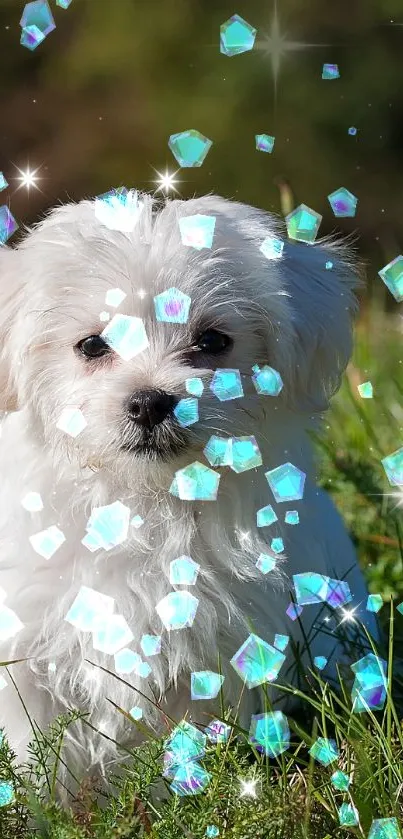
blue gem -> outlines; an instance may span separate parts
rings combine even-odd
[[[369,653],[350,667],[355,675],[351,696],[353,705],[353,712],[359,713],[371,710],[381,710],[384,706],[386,701],[388,681],[387,678],[387,662],[372,653]]]
[[[232,438],[232,461],[231,466],[232,470],[238,474],[251,469],[256,468],[262,465],[262,459],[255,437],[252,436],[246,437]]]
[[[340,77],[339,69],[337,64],[332,64],[324,63],[322,71],[322,79],[329,80],[336,79]]]
[[[187,392],[193,396],[198,397],[202,395],[204,389],[204,385],[202,379],[198,377],[187,378],[185,384]]]
[[[48,34],[56,28],[55,22],[49,4],[46,0],[34,0],[25,5],[20,22],[22,28],[21,43],[25,46],[32,50],[42,42]]]
[[[6,806],[12,803],[15,797],[14,793],[14,789],[13,785],[11,781],[0,781],[0,807]]]
[[[173,412],[181,427],[187,427],[195,423],[199,420],[198,401],[197,399],[190,397],[188,398],[180,399]]]
[[[357,826],[359,823],[359,818],[357,809],[349,802],[345,802],[340,806],[339,811],[339,821],[340,825],[345,826]]]
[[[278,518],[272,506],[268,505],[263,508],[257,511],[257,527],[264,527],[269,526],[279,519]]]
[[[368,839],[401,839],[401,833],[397,818],[392,817],[388,818],[377,819],[373,821],[368,835]]]
[[[231,727],[227,724],[219,720],[213,720],[205,730],[207,736],[210,742],[214,743],[223,742],[227,742],[229,738],[231,731]]]
[[[286,648],[288,645],[290,639],[288,635],[276,634],[275,633],[274,641],[273,643],[276,649],[278,649],[283,652]]]
[[[214,374],[210,384],[210,388],[216,397],[221,401],[226,401],[241,397],[244,395],[239,370],[229,369],[217,369]]]
[[[332,739],[330,739],[319,737],[312,746],[309,753],[314,759],[326,766],[339,758],[339,752],[336,742]]]
[[[277,537],[272,539],[271,544],[271,548],[275,554],[280,553],[284,550],[284,543],[281,537]]]
[[[276,565],[276,559],[268,554],[261,553],[256,563],[256,567],[264,574],[268,573],[274,569]]]
[[[403,302],[403,256],[400,255],[378,272],[379,275],[397,302]]]
[[[366,607],[367,611],[375,613],[379,612],[383,605],[383,597],[379,594],[372,594],[368,596]]]
[[[252,715],[249,736],[249,743],[256,746],[257,750],[271,757],[276,757],[288,749],[290,745],[290,732],[287,719],[281,711],[275,711],[256,715]]]
[[[294,511],[287,511],[285,515],[285,520],[284,518],[285,523],[292,525],[297,525],[299,522],[299,515],[298,511],[292,510]]]
[[[212,141],[205,137],[197,130],[193,129],[171,135],[168,142],[169,147],[176,160],[182,168],[200,167],[204,161],[212,145]]]
[[[170,593],[156,604],[156,610],[162,622],[167,630],[174,630],[181,629],[192,626],[196,613],[199,600],[187,591],[176,591]]]
[[[170,786],[173,792],[180,796],[196,795],[204,791],[210,782],[211,776],[203,767],[196,763],[188,763],[179,767],[175,773],[173,780]]]
[[[253,633],[246,640],[233,657],[230,663],[245,683],[248,688],[252,688],[265,682],[273,682],[277,677],[286,656]]]
[[[213,699],[216,698],[221,688],[225,678],[220,674],[210,671],[191,672],[191,700]]]
[[[211,469],[196,461],[175,473],[175,477],[171,485],[169,490],[171,494],[178,497],[182,500],[207,500],[211,501],[216,500],[220,479],[220,475]]]
[[[215,216],[198,215],[186,216],[179,219],[179,225],[182,243],[186,246],[195,248],[196,250],[200,250],[204,248],[211,248],[214,234],[216,220]]]
[[[273,493],[276,502],[281,502],[299,500],[303,498],[305,480],[306,474],[290,463],[286,463],[264,474]]]
[[[204,450],[204,454],[211,466],[225,466],[223,465],[232,466],[232,438],[222,438],[212,434]]]
[[[265,238],[262,244],[259,249],[266,258],[270,260],[273,259],[279,259],[282,257],[284,246],[284,242],[283,240],[270,236]]]
[[[383,466],[390,484],[393,486],[399,486],[403,485],[403,447],[381,460]]]
[[[331,777],[331,782],[335,789],[342,791],[347,791],[350,785],[350,779],[347,774],[340,770],[336,770]]]
[[[170,566],[170,581],[171,585],[195,585],[200,567],[200,565],[189,556],[184,555],[171,561]]]
[[[0,207],[0,245],[5,244],[18,228],[18,224],[6,204]]]
[[[262,395],[278,396],[283,387],[283,382],[281,376],[278,371],[266,364],[262,369],[257,364],[253,368],[254,373],[252,376],[252,380],[257,392]]]
[[[316,238],[322,220],[322,216],[303,204],[302,204],[285,217],[286,226],[289,238],[307,243],[312,244]]]
[[[257,30],[249,24],[241,17],[237,14],[235,14],[220,26],[220,52],[225,55],[230,57],[236,55],[252,50],[254,45]]]
[[[302,606],[292,603],[290,603],[286,610],[286,613],[289,618],[293,621],[297,620],[297,618],[301,615],[303,610]]]
[[[260,135],[255,135],[256,147],[257,150],[268,153],[272,153],[274,146],[275,141],[275,137],[265,134],[258,134]]]
[[[176,288],[171,287],[166,291],[154,297],[155,312],[157,321],[169,323],[179,323],[183,324],[187,322],[191,303],[191,298]]]
[[[348,134],[351,136],[355,136],[357,133],[357,128],[353,126],[350,126],[348,130]]]
[[[356,213],[356,209],[358,201],[357,197],[353,195],[350,191],[345,188],[340,188],[327,196],[335,217],[354,217]]]

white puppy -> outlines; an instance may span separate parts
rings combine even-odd
[[[178,722],[188,710],[193,721],[207,724],[219,710],[218,701],[191,701],[190,672],[217,669],[220,652],[225,702],[236,707],[243,690],[240,720],[248,728],[251,714],[263,710],[261,688],[247,688],[229,661],[252,632],[272,646],[275,633],[292,636],[278,681],[297,683],[295,656],[307,669],[318,654],[329,659],[323,675],[331,679],[344,651],[334,632],[343,615],[327,606],[316,623],[318,606],[307,606],[295,622],[286,614],[295,573],[314,572],[349,581],[357,617],[365,621],[365,586],[343,524],[328,496],[317,487],[309,432],[335,392],[350,355],[356,276],[342,247],[285,243],[282,258],[268,259],[259,248],[267,237],[281,235],[281,225],[268,213],[214,196],[167,203],[158,213],[150,197],[142,196],[143,210],[131,233],[113,230],[98,220],[92,200],[56,208],[14,248],[1,248],[0,324],[2,409],[6,411],[0,447],[0,582],[4,597],[0,612],[0,660],[28,659],[3,672],[7,685],[1,692],[0,720],[21,760],[33,731],[12,683],[12,676],[31,717],[43,729],[57,714],[75,706],[89,712],[90,724],[113,738],[107,741],[81,722],[70,727],[65,759],[76,772],[112,762],[119,753],[112,740],[130,745],[137,730],[107,699],[127,711],[139,705],[145,722],[161,732],[167,722],[155,703]],[[212,435],[227,437],[255,436],[264,465],[238,473],[227,466],[214,468],[220,479],[217,500],[183,500],[169,491],[176,472],[196,461],[210,467],[203,450]],[[102,617],[122,615],[132,633],[120,642],[150,664],[115,678],[86,659],[116,674],[122,660],[99,650],[100,613],[88,615],[87,632],[65,619],[83,585],[105,596]],[[126,540],[108,550],[94,550],[87,532],[91,511],[118,501],[144,520],[141,527],[130,526]],[[142,319],[149,345],[128,360],[118,353],[116,342],[98,337],[107,325],[99,315],[107,311]],[[276,503],[264,473],[289,462],[306,474],[303,500]],[[167,632],[157,606],[173,590],[190,592],[198,601],[193,625]],[[212,248],[198,249],[182,244],[179,219],[197,214],[216,217]],[[173,287],[192,298],[187,323],[159,322],[153,298]],[[179,400],[189,397],[185,380],[200,376],[205,386],[199,401],[199,421],[183,428],[173,412]],[[209,386],[216,368],[240,371],[244,396],[221,402]],[[269,365],[280,373],[284,384],[279,396],[259,395],[251,377],[254,365]],[[187,555],[200,565],[196,585],[183,587],[170,582],[170,562]],[[56,526],[66,538],[50,558],[42,557],[32,536]],[[59,421],[66,408],[79,408],[87,424],[75,438],[59,428]],[[162,636],[161,653],[147,658],[140,643],[144,634]],[[269,527],[257,528],[257,511],[271,503],[279,519]],[[106,292],[119,288],[127,295],[116,311],[106,304]],[[261,553],[276,557],[277,567],[265,575],[256,564]],[[26,497],[31,491],[41,494],[43,509],[31,512]],[[283,522],[287,509],[298,510],[300,522],[296,527]],[[283,537],[284,551],[278,557],[270,547],[273,537]]]

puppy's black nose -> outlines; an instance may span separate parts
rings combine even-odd
[[[137,391],[131,398],[128,404],[128,412],[132,421],[141,426],[150,430],[163,421],[173,410],[178,400],[173,396],[165,392],[156,390],[148,391]]]

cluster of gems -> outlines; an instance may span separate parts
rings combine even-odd
[[[162,635],[143,634],[140,643],[141,653],[129,649],[134,636],[124,617],[115,610],[115,599],[83,585],[63,619],[81,632],[91,636],[93,648],[113,658],[116,673],[147,678],[153,670],[149,660],[161,653]],[[237,474],[263,466],[257,441],[253,436],[227,437],[212,435],[203,452],[208,465],[197,461],[176,472],[169,491],[182,500],[215,501],[219,490],[220,473],[215,470],[226,466]],[[163,775],[170,780],[171,789],[180,796],[197,794],[206,788],[211,778],[201,763],[208,743],[227,742],[232,733],[229,724],[215,719],[202,732],[184,719],[172,732],[165,744]],[[275,634],[272,645],[252,632],[232,657],[230,664],[248,690],[277,680],[284,662],[289,635]],[[186,555],[171,560],[169,582],[176,588],[157,603],[155,608],[161,622],[161,631],[184,630],[194,624],[199,598],[182,586],[197,588],[199,564]],[[93,509],[81,542],[90,553],[100,549],[108,551],[128,540],[131,529],[141,529],[144,520],[119,501]],[[310,572],[293,576],[294,596],[286,611],[290,620],[298,620],[303,609],[318,603],[335,609],[342,608],[353,599],[347,582]],[[351,695],[353,713],[384,709],[388,688],[387,663],[371,652],[350,665],[354,678]],[[149,342],[143,319],[106,311],[99,316],[107,324],[100,335],[123,360],[128,361],[148,348]],[[95,198],[95,216],[110,229],[129,233],[134,229],[144,208],[138,192],[120,187]],[[258,751],[275,758],[290,748],[290,732],[287,718],[280,710],[252,715],[248,740]],[[47,0],[35,0],[26,4],[21,17],[21,45],[34,51],[57,26]],[[214,142],[193,128],[170,135],[167,145],[181,168],[201,167]],[[286,462],[264,474],[276,505],[303,500],[305,475],[296,465]],[[231,58],[254,48],[257,30],[236,14],[220,26],[220,52]],[[183,247],[199,250],[213,248],[216,217],[197,214],[178,219],[178,233]],[[310,757],[331,770],[330,782],[337,792],[348,793],[352,778],[336,765],[341,756],[336,741],[320,736],[310,746]],[[192,303],[191,298],[172,286],[153,298],[155,317],[159,323],[186,324]],[[315,242],[323,216],[302,203],[285,217],[288,239],[311,245]],[[186,380],[187,395],[175,408],[175,418],[182,428],[199,422],[199,401],[206,385],[198,376]],[[243,398],[244,390],[239,370],[216,369],[208,387],[220,402]],[[225,678],[221,673],[203,670],[190,673],[190,693],[192,700],[215,699],[221,691]],[[258,396],[276,398],[284,388],[281,373],[269,366],[254,365],[250,377]],[[55,524],[29,538],[34,551],[49,560],[66,540],[64,535]],[[378,273],[397,302],[403,301],[403,256],[399,255]],[[80,408],[67,405],[55,423],[60,432],[76,439],[88,424]],[[335,217],[355,217],[359,199],[342,186],[326,196]],[[14,636],[24,627],[16,614],[5,603],[5,593],[0,593],[0,636],[3,641]],[[381,462],[391,486],[403,486],[403,447],[385,457]],[[399,839],[400,833],[396,818],[374,819],[367,839]],[[271,573],[284,546],[281,536],[271,540],[271,552],[256,557],[256,567],[264,574]],[[260,243],[260,251],[267,260],[282,260],[288,242],[270,235]],[[7,205],[0,206],[0,244],[5,244],[19,227]],[[351,801],[344,801],[338,809],[340,826],[359,826],[359,814]],[[272,527],[280,516],[270,503],[256,511],[256,527]],[[255,150],[272,155],[276,138],[267,133],[255,134]],[[20,502],[31,513],[44,508],[39,492],[30,492]],[[1,780],[0,785],[0,807],[14,801],[13,781]],[[126,296],[118,287],[107,292],[104,306],[116,310]],[[341,76],[336,64],[323,64],[322,80],[336,80]],[[367,611],[376,612],[382,607],[382,596],[374,594],[368,596]],[[284,513],[284,523],[295,526],[299,524],[299,510],[291,509]],[[373,390],[370,381],[357,386],[361,398],[372,398]],[[319,672],[327,667],[326,657],[317,655],[313,663]],[[129,712],[134,720],[141,719],[142,709],[135,705]],[[219,827],[209,824],[205,836],[219,836]],[[67,10],[72,0],[56,0],[56,6]],[[8,188],[7,180],[0,172],[0,192]],[[328,261],[322,268],[332,271],[333,263]],[[356,136],[357,128],[349,127],[348,134]],[[0,690],[7,684],[0,675]]]

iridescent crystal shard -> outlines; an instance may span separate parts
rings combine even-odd
[[[114,598],[82,585],[64,620],[82,631],[88,632],[92,632],[98,629],[101,625],[106,615],[112,615],[114,607]]]
[[[169,147],[176,160],[182,168],[200,167],[204,161],[213,142],[196,130],[192,129],[186,131],[171,135],[168,142]]]
[[[134,706],[129,712],[130,716],[135,720],[138,721],[142,718],[143,714],[143,713],[142,709],[138,706]]]
[[[237,14],[235,14],[220,26],[220,52],[229,57],[240,54],[253,49],[256,36],[257,30]]]
[[[271,757],[276,757],[288,749],[290,745],[290,732],[288,722],[286,716],[280,711],[275,711],[256,715],[252,715],[248,742],[256,747],[257,750]]]
[[[175,774],[172,782],[170,786],[173,792],[180,796],[196,795],[204,791],[210,782],[211,776],[203,767],[196,763],[188,763],[179,767]]]
[[[352,600],[351,592],[347,582],[333,579],[315,572],[304,572],[304,573],[293,576],[297,603],[302,606],[318,603],[325,603],[334,608],[344,605]]]
[[[55,22],[48,2],[45,0],[34,0],[25,5],[20,22],[22,30],[20,43],[32,50],[36,48],[45,38],[51,32],[56,28]]]
[[[181,427],[187,427],[194,424],[199,421],[198,402],[196,398],[189,397],[180,400],[176,406],[173,412],[178,422]]]
[[[116,314],[101,333],[100,336],[123,360],[128,361],[148,348],[149,344],[143,320],[139,318],[120,314]]]
[[[265,476],[272,491],[275,499],[277,503],[282,502],[300,500],[303,496],[306,474],[290,463],[286,463],[278,467],[265,473]]]
[[[389,817],[390,818],[385,818],[373,820],[368,836],[368,839],[401,839],[402,835],[399,826],[397,818]]]
[[[381,462],[385,471],[390,484],[393,486],[403,486],[403,447],[381,460]]]
[[[187,591],[176,591],[170,593],[156,604],[156,610],[162,622],[167,630],[177,630],[192,626],[196,613],[199,600]]]
[[[134,636],[124,617],[118,614],[116,615],[106,615],[93,632],[93,648],[110,655],[113,655],[132,641]]]
[[[204,450],[204,454],[211,466],[225,466],[223,465],[232,466],[232,438],[222,438],[212,434]]]
[[[281,553],[284,549],[284,543],[281,537],[276,537],[272,539],[270,546],[274,553]]]
[[[278,396],[283,387],[283,382],[280,373],[273,368],[267,365],[261,368],[256,364],[253,368],[252,380],[256,390],[259,395],[263,395]]]
[[[244,394],[239,370],[223,368],[225,369],[217,369],[214,374],[210,384],[210,388],[216,397],[221,401],[228,401],[237,398],[243,397]]]
[[[209,839],[214,839],[219,836],[219,832],[220,832],[218,827],[214,825],[208,825],[206,828],[205,836]]]
[[[200,565],[189,556],[184,555],[176,559],[175,559],[170,562],[170,581],[171,585],[195,585],[199,571]]]
[[[293,621],[297,620],[300,615],[301,615],[303,610],[302,606],[295,604],[291,602],[287,608],[286,611],[287,616]]]
[[[69,7],[72,1],[73,0],[56,0],[56,5],[65,10]]]
[[[279,634],[275,634],[274,641],[273,643],[276,649],[278,649],[283,652],[285,650],[289,643],[290,637],[287,635]]]
[[[126,293],[119,288],[116,288],[108,290],[105,296],[105,304],[114,308],[117,308],[120,304],[126,297]]]
[[[86,526],[87,534],[93,543],[107,551],[127,540],[130,518],[130,508],[119,501],[117,501],[103,507],[94,508]]]
[[[368,596],[366,607],[367,611],[375,613],[379,612],[383,605],[383,597],[379,594],[372,594]]]
[[[266,258],[270,260],[275,259],[279,259],[282,257],[284,248],[284,241],[280,239],[270,236],[265,238],[262,244],[259,249]]]
[[[185,384],[187,392],[193,396],[199,397],[203,394],[204,386],[202,379],[198,377],[187,378]]]
[[[5,244],[18,228],[18,225],[14,217],[6,204],[0,207],[0,245]]]
[[[275,141],[275,137],[265,134],[258,134],[260,135],[255,135],[256,149],[270,154],[273,150]]]
[[[347,791],[350,785],[350,779],[348,775],[341,770],[336,770],[331,777],[331,782],[334,788],[340,791]]]
[[[298,511],[294,510],[290,511],[287,511],[284,519],[285,523],[292,525],[297,525],[299,522],[299,515]]]
[[[231,727],[227,724],[218,719],[213,721],[205,728],[205,732],[210,742],[214,743],[223,742],[227,742],[229,738],[231,731]]]
[[[148,676],[151,672],[151,668],[148,663],[144,662],[139,654],[128,648],[123,648],[114,654],[115,668],[117,673],[123,673],[130,674],[134,672],[138,675],[144,678]]]
[[[322,220],[322,216],[302,203],[301,205],[285,217],[288,235],[290,239],[312,244],[315,240]]]
[[[326,766],[338,759],[339,753],[335,740],[319,737],[314,743],[308,753],[316,760]]]
[[[350,126],[348,130],[348,134],[351,136],[355,136],[357,133],[357,128],[353,126]]]
[[[358,200],[350,191],[343,187],[335,191],[327,196],[335,217],[355,217]]]
[[[324,669],[327,663],[327,658],[323,656],[316,656],[313,661],[314,664],[316,668],[320,671]]]
[[[45,530],[33,535],[28,538],[35,552],[42,556],[46,559],[50,559],[66,540],[65,536],[60,529],[55,526],[50,526]]]
[[[232,438],[232,460],[231,467],[234,472],[238,474],[251,469],[256,468],[262,465],[262,458],[256,440],[254,436],[244,436],[246,437]]]
[[[339,821],[340,825],[348,827],[353,827],[359,825],[359,817],[357,809],[350,802],[344,802],[340,807],[338,812],[339,816]]]
[[[173,323],[179,323],[183,324],[187,322],[191,303],[191,298],[176,288],[172,287],[166,291],[154,297],[154,303],[156,319],[160,322]]]
[[[263,508],[257,511],[257,527],[264,527],[269,526],[279,519],[277,516],[271,505],[268,505]]]
[[[264,574],[266,574],[273,570],[276,566],[276,559],[268,554],[264,553],[261,553],[256,563],[256,567]]]
[[[76,438],[83,430],[87,425],[87,421],[79,408],[67,407],[62,412],[56,424],[57,428],[63,431],[71,437]]]
[[[183,469],[177,471],[169,490],[171,494],[178,497],[182,500],[197,500],[214,501],[217,497],[220,478],[220,475],[208,467],[196,461]]]
[[[381,710],[384,706],[387,696],[388,681],[387,676],[387,662],[372,653],[369,653],[361,659],[351,666],[351,668],[355,676],[351,694],[353,709],[354,712],[359,713],[371,710]]]
[[[233,667],[249,689],[266,682],[272,682],[276,679],[285,660],[285,655],[254,634],[251,634],[235,654],[230,662]]]
[[[4,807],[10,805],[14,800],[15,796],[13,783],[10,781],[6,781],[2,780],[0,783],[0,807]]]
[[[137,224],[144,208],[144,201],[140,200],[137,190],[127,190],[124,186],[117,189],[113,189],[95,198],[94,209],[96,218],[109,229],[127,233],[132,232]]]
[[[200,215],[196,215],[183,217],[179,219],[179,225],[182,243],[186,246],[195,248],[197,251],[205,248],[211,249],[214,233],[216,220],[215,216]]]
[[[193,763],[203,757],[205,753],[206,739],[206,735],[194,726],[183,719],[174,730],[168,739],[165,744],[165,753],[164,764],[165,770],[176,767],[188,763]]]
[[[397,302],[403,302],[403,256],[399,255],[382,269],[378,273],[390,292],[391,292]]]
[[[0,191],[2,191],[8,187],[8,183],[4,176],[2,172],[0,172]]]
[[[329,80],[336,79],[340,77],[339,69],[337,64],[333,64],[325,63],[322,69],[322,79]]]
[[[150,635],[145,633],[141,638],[140,645],[144,655],[148,657],[153,656],[160,653],[161,649],[161,643],[162,641],[161,636]]]
[[[210,671],[191,672],[191,699],[195,700],[212,699],[216,698],[221,688],[225,678],[221,674]]]
[[[373,387],[370,381],[360,384],[357,388],[359,393],[362,399],[363,398],[373,398]]]

